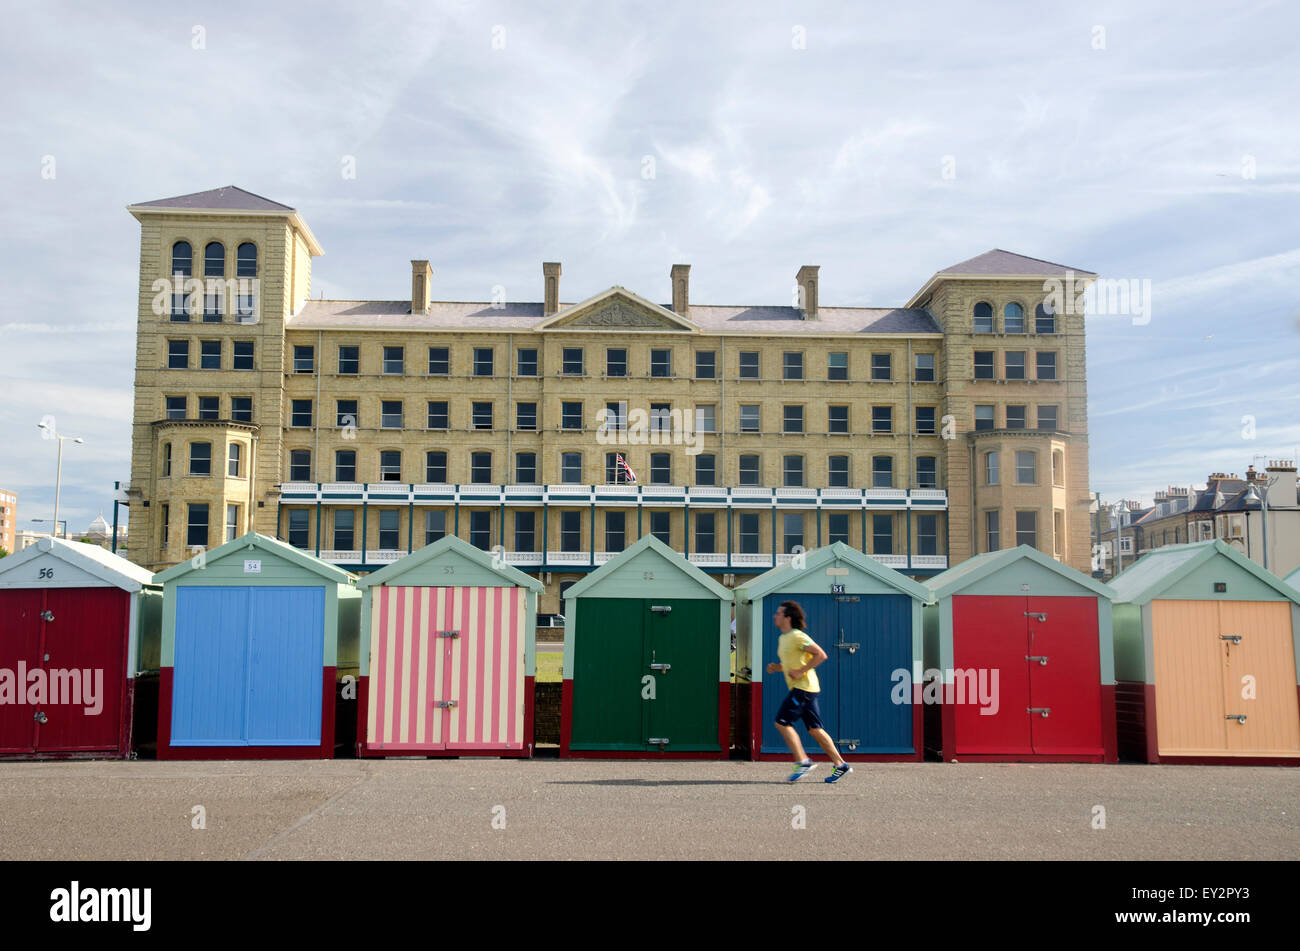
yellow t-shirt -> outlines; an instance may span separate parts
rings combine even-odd
[[[791,689],[799,689],[811,693],[821,692],[815,670],[810,669],[797,679],[792,677],[788,671],[805,665],[812,657],[811,653],[807,650],[807,646],[816,643],[804,631],[793,629],[787,633],[780,635],[777,647],[778,656],[787,685]]]

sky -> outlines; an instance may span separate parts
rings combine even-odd
[[[411,258],[432,261],[435,299],[488,301],[499,284],[509,300],[541,300],[541,261],[562,261],[561,298],[577,301],[617,283],[653,300],[670,301],[669,266],[690,262],[693,303],[786,304],[799,266],[820,264],[821,306],[901,306],[936,271],[997,246],[1149,288],[1148,314],[1090,316],[1087,337],[1091,483],[1104,499],[1146,499],[1168,485],[1203,485],[1207,474],[1298,455],[1300,424],[1300,137],[1293,97],[1300,86],[1300,7],[1283,2],[1127,4],[516,3],[181,3],[7,3],[0,45],[0,274],[9,293],[0,310],[0,487],[18,492],[20,528],[52,515],[57,446],[36,425],[47,417],[85,443],[65,445],[59,517],[79,531],[102,510],[111,520],[113,481],[128,482],[140,228],[125,205],[232,184],[297,208],[326,251],[313,265],[314,297],[399,300],[409,295]]]

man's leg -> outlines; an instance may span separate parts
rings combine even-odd
[[[814,738],[822,749],[831,759],[836,767],[844,763],[844,761],[828,733],[821,727],[809,729],[810,735]],[[794,732],[792,728],[790,732]]]
[[[799,737],[793,726],[776,723],[776,727],[790,750],[794,755],[794,762],[798,764],[803,763],[807,758]]]

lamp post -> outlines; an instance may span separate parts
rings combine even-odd
[[[63,530],[63,537],[67,539],[67,519],[61,520],[53,520],[55,527],[53,534],[57,538],[58,526],[61,522],[64,527]],[[35,518],[30,521],[37,523],[45,523],[47,520],[40,518]]]
[[[1123,500],[1114,504],[1113,509],[1116,519],[1116,575],[1120,574],[1123,570],[1122,557],[1122,545],[1123,513],[1125,510]]]
[[[57,532],[58,517],[61,483],[61,464],[63,444],[64,439],[71,439],[78,444],[84,444],[84,438],[60,435],[55,431],[54,426],[42,422],[37,425],[48,434],[47,438],[55,438],[59,441],[58,450],[58,457],[56,475],[56,491],[53,520]]]
[[[1267,494],[1272,482],[1266,475],[1260,486],[1261,491],[1257,490],[1256,485],[1252,483],[1249,488],[1245,497],[1246,502],[1260,502],[1263,525],[1263,566],[1266,571],[1269,567],[1269,555],[1267,525]]]

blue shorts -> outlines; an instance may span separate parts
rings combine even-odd
[[[778,725],[789,726],[801,719],[807,729],[824,729],[819,713],[817,693],[812,693],[793,687],[781,704],[776,714],[775,721]]]

